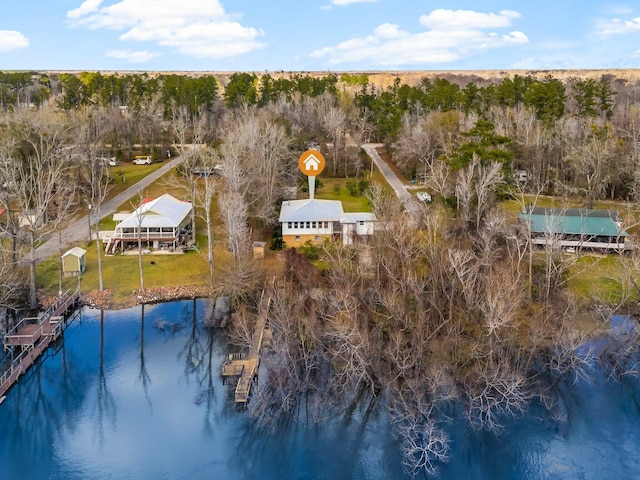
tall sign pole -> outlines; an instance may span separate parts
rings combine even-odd
[[[308,176],[309,191],[310,199],[313,200],[315,191],[315,177],[321,173],[325,166],[325,160],[323,155],[317,150],[307,150],[300,155],[298,162],[299,169],[303,174]]]

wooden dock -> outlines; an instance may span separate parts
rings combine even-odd
[[[236,378],[237,382],[235,390],[235,401],[238,406],[246,407],[251,392],[251,388],[257,376],[259,364],[259,356],[263,341],[264,335],[270,303],[270,297],[264,297],[264,293],[260,303],[259,313],[256,323],[250,347],[248,353],[237,353],[229,354],[222,366],[222,376]]]
[[[24,318],[4,336],[4,344],[5,350],[12,349],[17,352],[12,358],[10,364],[0,377],[0,400],[15,383],[35,362],[42,353],[61,335],[69,320],[69,314],[79,303],[80,293],[77,289],[75,292],[62,294],[53,305],[36,317]]]

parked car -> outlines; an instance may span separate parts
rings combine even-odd
[[[152,163],[151,158],[150,156],[136,156],[133,162],[136,165],[149,165]]]
[[[429,193],[425,192],[418,192],[416,195],[417,198],[421,201],[427,203],[431,203],[432,199],[431,195]]]
[[[100,158],[109,166],[116,167],[119,163],[116,159],[116,157],[104,157]]]

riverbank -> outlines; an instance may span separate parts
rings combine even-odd
[[[116,300],[111,289],[106,289],[101,292],[96,289],[85,292],[81,292],[81,304],[97,309],[114,310],[130,308],[140,304],[147,304],[160,303],[197,298],[205,298],[209,296],[209,288],[201,286],[165,286],[167,287],[147,288],[143,291],[137,290],[133,290],[130,295],[122,299]],[[41,309],[45,310],[56,301],[57,296],[46,295],[42,292],[38,292],[38,299]]]

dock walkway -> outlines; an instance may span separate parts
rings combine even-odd
[[[259,313],[256,323],[250,347],[248,353],[239,353],[229,354],[222,366],[222,377],[233,377],[237,378],[237,382],[235,392],[235,401],[237,405],[246,407],[251,391],[252,384],[253,384],[258,372],[260,351],[262,346],[269,308],[271,299],[263,296],[260,303]]]
[[[0,400],[15,383],[35,362],[42,353],[60,336],[70,319],[68,314],[79,304],[80,293],[78,289],[74,292],[62,294],[53,305],[36,317],[23,318],[18,324],[4,336],[4,346],[5,350],[13,349],[19,351],[12,359],[10,364],[0,376]]]

